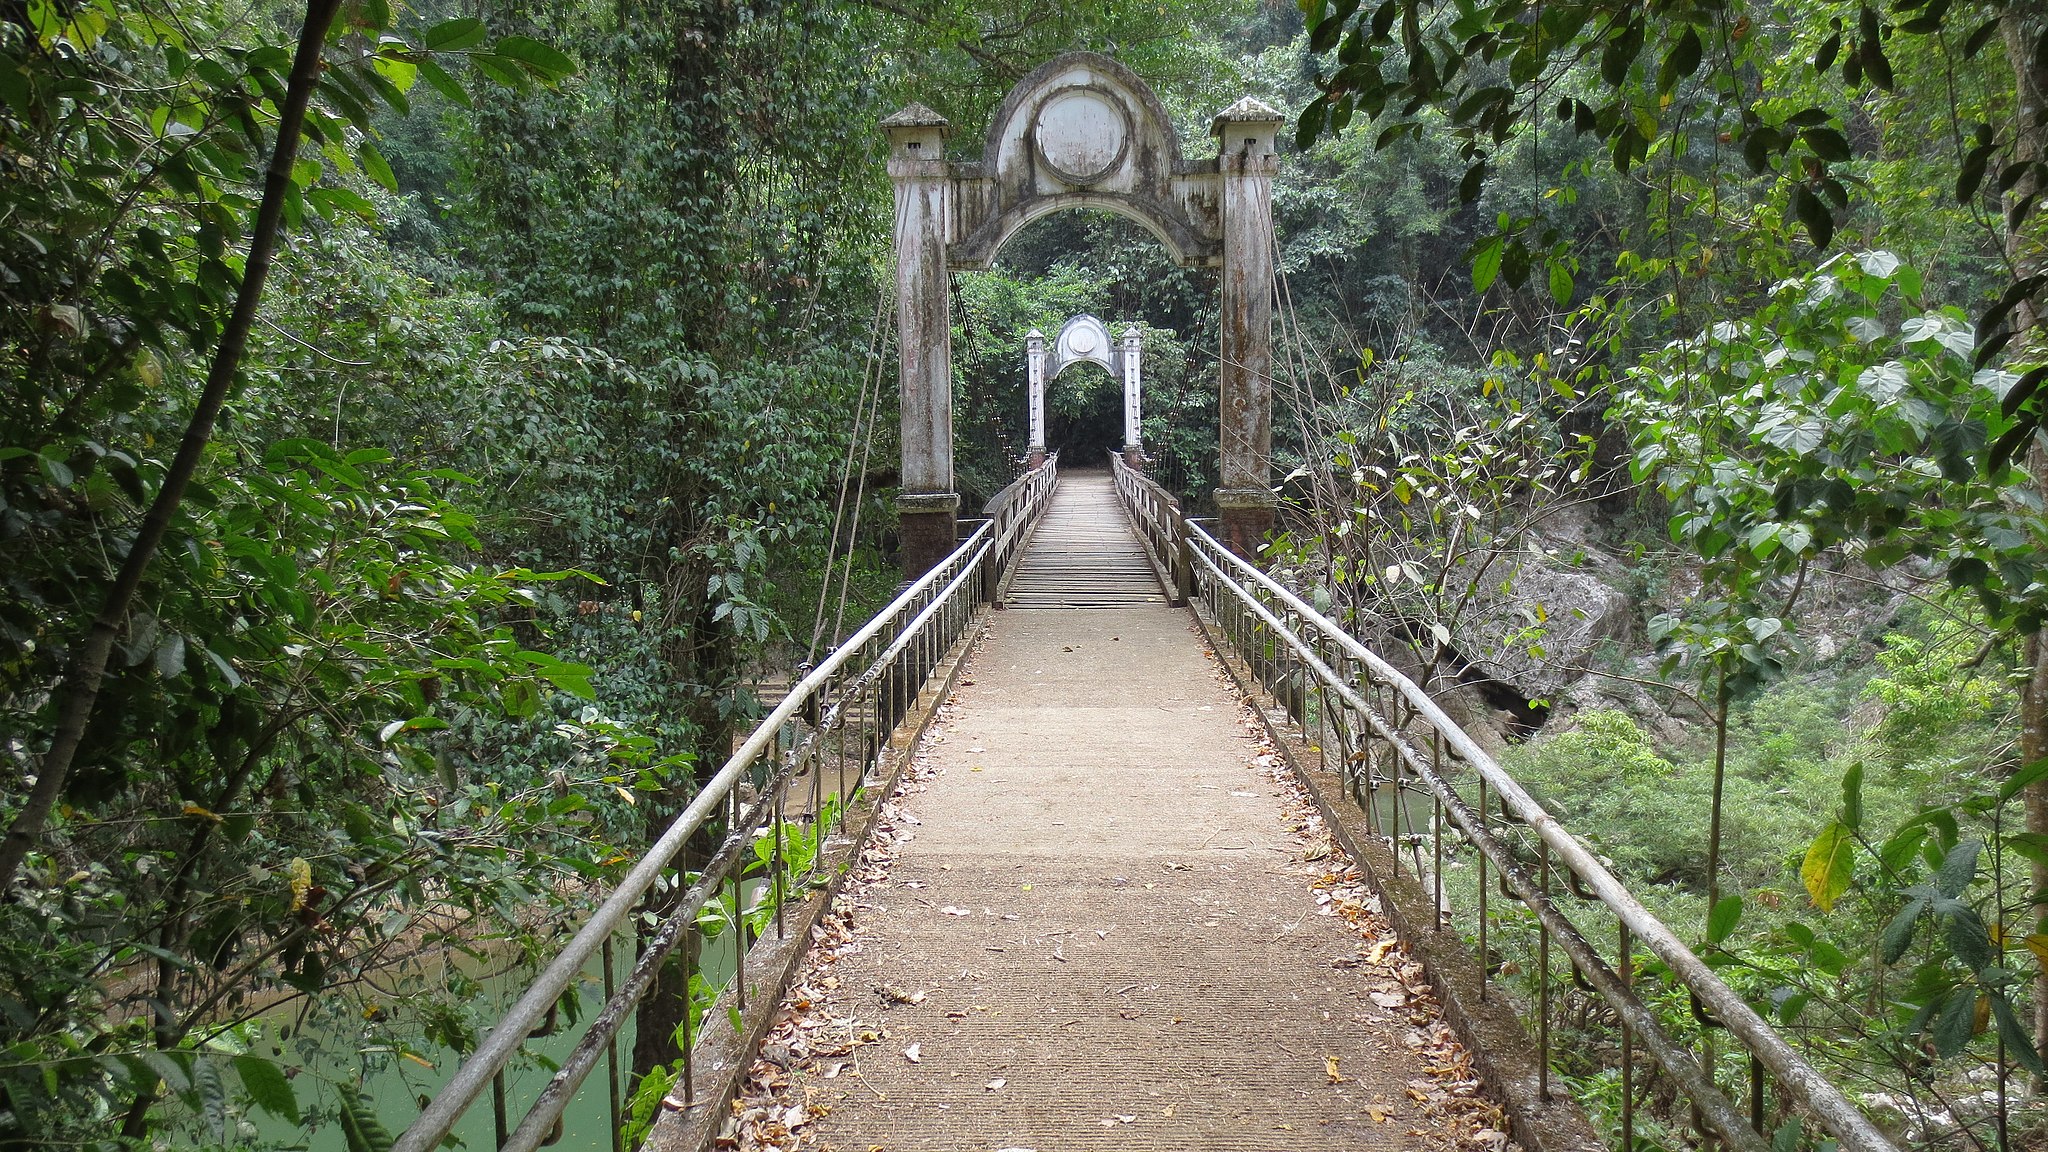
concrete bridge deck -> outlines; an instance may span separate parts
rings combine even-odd
[[[1497,1147],[1501,1143],[1419,976],[1301,803],[1185,611],[1167,607],[1143,560],[1083,574],[1057,554],[1065,541],[1127,531],[1107,476],[1066,475],[1011,596],[1039,610],[998,612],[868,856],[796,984],[741,1107],[742,1146],[859,1149],[1215,1149]]]

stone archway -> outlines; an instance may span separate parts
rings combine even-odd
[[[1134,467],[1142,466],[1141,417],[1141,376],[1142,336],[1136,325],[1127,325],[1120,340],[1113,340],[1107,325],[1093,315],[1081,314],[1066,320],[1048,353],[1045,336],[1035,329],[1027,334],[1028,467],[1037,468],[1046,456],[1045,400],[1047,387],[1076,362],[1100,365],[1122,388],[1123,437],[1122,451],[1127,463]]]
[[[1219,422],[1221,536],[1240,555],[1252,556],[1272,521],[1274,501],[1270,486],[1274,248],[1270,197],[1280,113],[1248,97],[1216,116],[1210,128],[1221,144],[1217,161],[1186,162],[1166,110],[1142,80],[1120,63],[1099,54],[1075,51],[1047,62],[1015,85],[991,121],[980,162],[950,162],[944,153],[948,121],[916,103],[882,121],[890,141],[889,172],[895,192],[895,240],[903,486],[898,504],[905,572],[919,575],[952,551],[960,500],[953,484],[948,271],[987,269],[1010,236],[1039,216],[1066,208],[1097,208],[1127,216],[1149,229],[1181,265],[1221,267]]]

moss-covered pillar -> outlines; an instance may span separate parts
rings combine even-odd
[[[950,175],[944,153],[947,121],[929,108],[914,103],[881,122],[890,140],[889,172],[894,189],[896,278],[901,436],[901,490],[897,502],[902,567],[907,577],[922,575],[954,549],[959,496],[954,490],[951,406],[950,325],[948,310],[946,252]]]
[[[1246,97],[1215,118],[1211,133],[1221,138],[1218,165],[1222,186],[1220,221],[1223,240],[1219,397],[1220,484],[1215,494],[1223,542],[1244,559],[1253,559],[1273,523],[1276,501],[1270,482],[1272,423],[1272,331],[1275,265],[1271,185],[1276,169],[1275,135],[1283,121],[1278,112],[1259,101]]]

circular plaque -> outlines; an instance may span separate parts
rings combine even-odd
[[[1041,158],[1060,176],[1075,184],[1091,184],[1108,175],[1122,159],[1130,135],[1124,110],[1105,94],[1082,87],[1055,93],[1040,106],[1035,122],[1035,138]]]
[[[1069,343],[1072,350],[1078,355],[1085,356],[1095,353],[1097,342],[1096,335],[1092,329],[1082,326],[1071,331],[1069,335]]]

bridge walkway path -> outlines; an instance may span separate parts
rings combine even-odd
[[[1080,539],[1115,557],[1129,532],[1106,474],[1066,474],[1009,596],[927,742],[913,782],[884,815],[881,860],[841,901],[840,934],[815,951],[769,1052],[782,1058],[778,1098],[806,1102],[804,1145],[853,1150],[955,1150],[1415,1148],[1449,1145],[1470,1130],[1408,1090],[1441,1083],[1450,1044],[1424,993],[1411,998],[1383,923],[1300,832],[1305,815],[1186,611],[1167,607],[1143,559],[1079,573],[1064,548]]]

